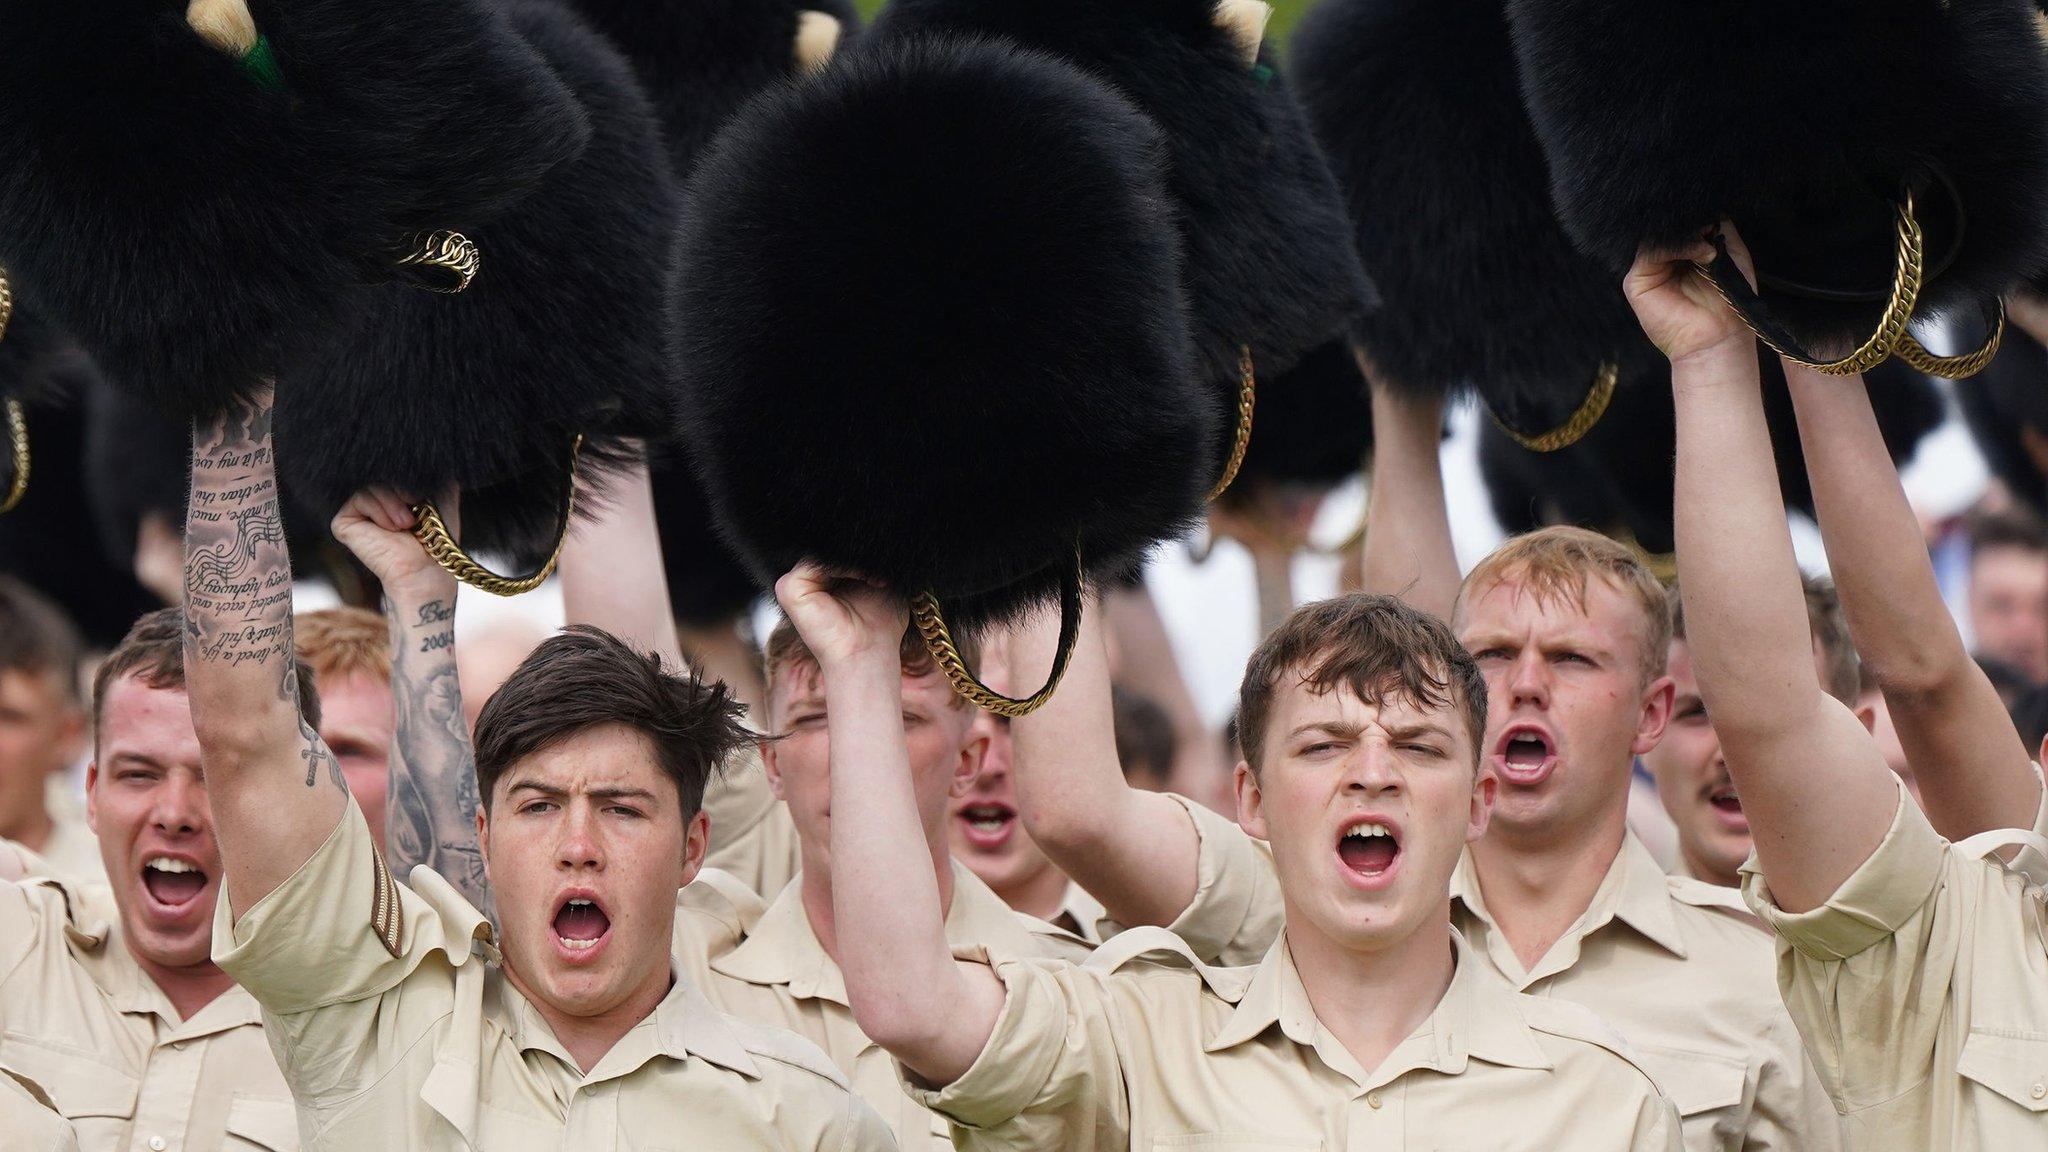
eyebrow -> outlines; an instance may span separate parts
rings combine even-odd
[[[655,793],[646,789],[625,787],[604,787],[584,790],[581,794],[600,801],[628,799],[652,802],[657,799]],[[565,798],[571,795],[571,790],[528,780],[520,780],[508,785],[507,797],[522,792],[531,792],[547,798]]]
[[[1431,736],[1450,740],[1453,735],[1450,729],[1441,724],[1433,722],[1420,723],[1386,727],[1389,737],[1396,740],[1411,739],[1420,736]]]
[[[109,767],[129,765],[168,771],[167,766],[154,758],[141,753],[125,751],[121,751],[108,758]]]
[[[1346,738],[1356,736],[1362,729],[1361,725],[1346,721],[1318,721],[1300,725],[1287,734],[1286,739],[1291,740],[1307,734],[1318,733]]]

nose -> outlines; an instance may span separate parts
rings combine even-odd
[[[165,836],[187,836],[199,833],[206,827],[207,819],[206,795],[203,784],[194,774],[172,770],[154,790],[150,815],[152,827]]]
[[[603,870],[605,863],[605,853],[594,810],[587,803],[573,802],[565,811],[557,844],[557,867],[563,870]]]
[[[1398,794],[1403,785],[1393,750],[1384,739],[1375,737],[1362,741],[1346,763],[1343,784],[1347,792],[1372,797],[1380,797]]]
[[[1549,666],[1541,652],[1532,646],[1521,651],[1509,669],[1507,685],[1507,694],[1512,704],[1528,703],[1540,709],[1548,706],[1550,683]]]

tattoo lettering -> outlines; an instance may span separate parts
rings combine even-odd
[[[465,720],[454,658],[453,599],[430,601],[408,614],[386,604],[393,651],[394,744],[390,758],[387,844],[394,868],[402,874],[422,863],[433,869],[488,915],[492,910],[491,893],[476,832],[476,815],[480,807],[473,753]]]

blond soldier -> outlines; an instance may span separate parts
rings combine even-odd
[[[186,646],[195,725],[218,818],[228,881],[213,924],[216,957],[258,999],[289,1079],[306,1143],[321,1149],[663,1147],[683,1133],[703,1147],[886,1149],[888,1133],[821,1054],[797,1038],[715,1012],[668,961],[676,891],[703,859],[705,823],[698,809],[704,779],[745,735],[723,690],[673,676],[599,632],[551,639],[518,671],[479,720],[480,856],[504,902],[501,932],[434,871],[416,868],[406,888],[387,869],[331,751],[294,711],[289,565],[279,521],[267,394],[198,427],[187,537]],[[392,585],[427,579],[405,502],[379,493],[358,498],[336,518],[336,533]]]
[[[1779,933],[1779,976],[1785,999],[1841,1112],[1844,1142],[1853,1152],[2041,1147],[2048,1139],[2048,916],[2040,891],[2005,863],[2000,847],[2016,837],[1994,833],[1957,844],[1942,839],[1907,796],[1873,739],[1846,708],[1823,693],[1812,667],[1782,498],[1776,487],[1751,334],[1712,291],[1692,282],[1686,251],[1669,260],[1642,256],[1625,286],[1646,333],[1671,357],[1678,432],[1677,535],[1691,643],[1699,680],[1755,833],[1756,861],[1745,874],[1745,896]],[[1866,408],[1840,411],[1853,422],[1838,431],[1866,444],[1876,431]],[[1812,380],[1788,363],[1795,388],[1861,390],[1857,381]],[[1922,782],[1932,808],[1938,784]],[[2029,799],[2022,792],[1991,817]],[[1951,778],[1975,766],[1960,760]]]
[[[392,639],[386,618],[366,609],[342,606],[297,614],[293,623],[297,657],[312,669],[320,692],[322,717],[319,735],[340,763],[343,775],[380,848],[385,846],[390,749],[393,742]]]
[[[1444,886],[1462,845],[1485,831],[1495,785],[1477,762],[1486,686],[1445,629],[1393,600],[1359,596],[1312,606],[1292,616],[1252,659],[1242,695],[1258,736],[1236,778],[1241,813],[1273,846],[1287,913],[1283,933],[1257,969],[1208,970],[1167,933],[1129,932],[1083,967],[947,947],[936,888],[927,882],[889,642],[905,622],[904,605],[868,584],[841,584],[803,567],[781,581],[777,594],[820,655],[833,695],[832,847],[839,871],[835,895],[849,995],[860,1023],[901,1061],[913,1094],[953,1120],[956,1144],[969,1150],[1271,1146],[1371,1149],[1526,1146],[1677,1150],[1676,1114],[1614,1036],[1581,1008],[1516,995],[1472,958],[1451,929]],[[1178,966],[1130,962],[1154,943]],[[1390,832],[1406,841],[1406,860],[1391,860]]]

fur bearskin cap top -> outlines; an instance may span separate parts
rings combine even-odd
[[[185,22],[186,0],[0,1],[0,254],[22,299],[81,341],[110,379],[181,411],[208,411],[266,378],[287,376],[355,316],[361,285],[386,278],[422,231],[479,229],[581,147],[588,130],[568,90],[485,0],[251,0],[260,49],[242,61],[204,39]]]
[[[807,557],[873,577],[904,593],[937,592],[957,629],[1008,617],[1054,595],[1077,547],[1091,575],[1115,570],[1192,523],[1219,462],[1212,414],[1192,373],[1170,205],[1159,172],[1164,153],[1155,127],[1109,88],[1066,62],[997,42],[935,38],[864,47],[805,83],[766,91],[739,114],[701,162],[686,194],[672,298],[688,442],[725,532],[765,582]]]
[[[1297,91],[1350,204],[1358,251],[1380,290],[1383,306],[1360,319],[1354,329],[1384,387],[1434,395],[1475,386],[1498,411],[1532,410],[1531,426],[1554,423],[1583,399],[1603,363],[1654,356],[1620,290],[1619,277],[1575,250],[1553,216],[1543,155],[1521,103],[1514,53],[1499,0],[1326,0],[1312,11],[1294,37],[1290,59]]]
[[[286,484],[317,514],[331,514],[353,491],[374,483],[424,498],[460,486],[462,544],[515,557],[523,566],[543,558],[556,535],[573,439],[584,433],[579,500],[587,510],[606,472],[624,457],[623,436],[668,435],[673,423],[673,380],[665,361],[663,293],[677,197],[655,119],[627,64],[606,42],[553,0],[503,3],[502,8],[574,92],[593,131],[579,157],[550,171],[531,197],[471,233],[483,265],[467,291],[447,296],[389,283],[368,290],[377,307],[300,375],[279,385],[278,453]]]
[[[1248,64],[1241,41],[1218,23],[1218,0],[894,0],[877,20],[872,35],[877,41],[933,32],[1000,34],[1067,59],[1110,82],[1161,127],[1170,150],[1168,185],[1182,218],[1185,277],[1191,304],[1198,369],[1209,384],[1227,438],[1238,391],[1241,346],[1250,345],[1260,380],[1277,377],[1301,356],[1340,333],[1371,299],[1371,289],[1348,239],[1350,227],[1336,183],[1268,49]]]
[[[1957,399],[1976,442],[1990,468],[2018,498],[2038,514],[2048,515],[2048,481],[2027,445],[2029,431],[2036,437],[2048,436],[2048,350],[2015,326],[2009,326],[1999,353],[1983,373],[1971,379],[1956,382]]]
[[[1694,241],[1723,218],[1732,219],[1753,254],[1765,300],[1790,335],[1832,354],[1869,336],[1891,290],[1896,241],[1892,205],[1911,189],[1927,240],[1922,315],[1984,306],[2048,260],[2048,62],[2036,8],[2025,0],[1800,0],[1716,0],[1712,3],[1644,3],[1639,0],[1508,0],[1528,110],[1549,158],[1554,199],[1562,221],[1582,248],[1618,271],[1644,246],[1669,249]]]

